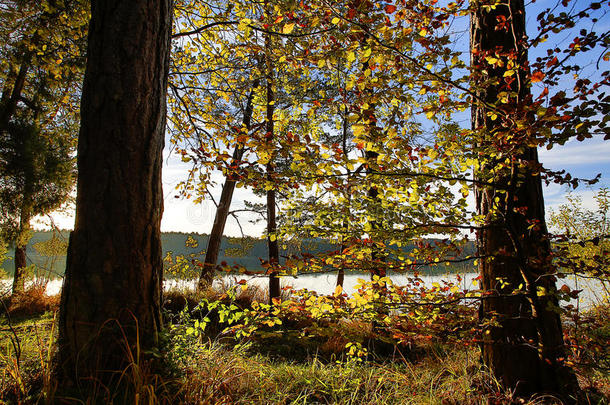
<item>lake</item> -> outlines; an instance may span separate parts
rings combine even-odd
[[[569,276],[557,282],[558,289],[564,284],[573,289],[582,289],[578,300],[570,300],[573,305],[579,304],[581,308],[586,308],[601,302],[605,294],[602,284],[598,280]],[[296,277],[288,276],[282,277],[282,286],[291,286],[296,289],[306,289],[315,291],[319,294],[331,294],[335,291],[336,279],[336,273],[323,273],[321,274],[307,274]],[[476,284],[477,273],[470,273],[459,274],[461,280],[458,284],[458,273],[447,274],[423,275],[419,276],[427,287],[432,287],[432,283],[452,282],[459,285],[462,289],[476,290],[478,288]],[[245,279],[249,284],[266,287],[268,282],[267,277],[257,277],[237,275],[226,275],[221,278],[225,285],[234,283],[238,280]],[[347,273],[344,280],[344,291],[349,294],[354,292],[359,279],[369,280],[369,275],[365,273]],[[172,279],[164,281],[164,289],[177,288],[195,288],[196,280],[179,280]],[[48,282],[46,289],[48,295],[54,295],[60,292],[62,282],[60,278]],[[413,276],[406,274],[395,274],[390,276],[391,281],[398,285],[404,285],[408,283],[408,278]],[[6,279],[1,281],[2,294],[10,289],[12,280]],[[215,283],[222,283],[218,279]]]

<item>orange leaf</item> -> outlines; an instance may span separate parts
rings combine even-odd
[[[544,79],[545,75],[544,73],[540,71],[537,71],[533,73],[531,77],[531,82],[533,83],[542,81]]]

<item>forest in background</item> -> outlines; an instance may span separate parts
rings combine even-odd
[[[36,265],[37,269],[34,273],[41,276],[53,278],[62,277],[65,271],[67,243],[70,231],[61,230],[56,232],[48,231],[33,231],[27,245],[27,265]],[[224,237],[220,248],[219,263],[226,262],[230,267],[235,265],[250,270],[262,270],[261,262],[268,254],[265,239],[250,237]],[[166,232],[161,234],[164,259],[169,254],[174,258],[178,256],[191,257],[203,260],[205,249],[210,235],[175,232]],[[331,244],[322,240],[305,240],[307,241],[292,242],[291,246],[283,246],[279,254],[284,257],[292,255],[315,254],[337,250],[340,246]],[[12,277],[14,270],[14,248],[9,248],[4,261],[0,266],[8,277]],[[197,246],[185,244],[190,237],[197,241]],[[471,245],[463,254],[473,254],[475,245]],[[164,266],[166,270],[172,265],[165,259]],[[442,271],[449,271],[444,267]]]

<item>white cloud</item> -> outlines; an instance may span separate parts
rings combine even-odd
[[[565,168],[569,166],[595,164],[610,164],[610,142],[597,139],[591,139],[583,142],[579,142],[575,140],[568,142],[562,146],[557,146],[550,150],[542,149],[539,150],[540,160],[544,165],[554,169],[561,168]]]

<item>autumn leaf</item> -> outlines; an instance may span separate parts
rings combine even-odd
[[[289,34],[294,30],[295,24],[296,23],[292,23],[284,25],[283,30],[282,28],[282,33],[285,34]]]
[[[394,5],[389,4],[385,6],[385,12],[389,14],[391,14],[395,12],[396,10],[396,6]]]
[[[542,81],[544,79],[545,75],[544,73],[540,71],[535,71],[531,76],[531,82],[534,83]]]

